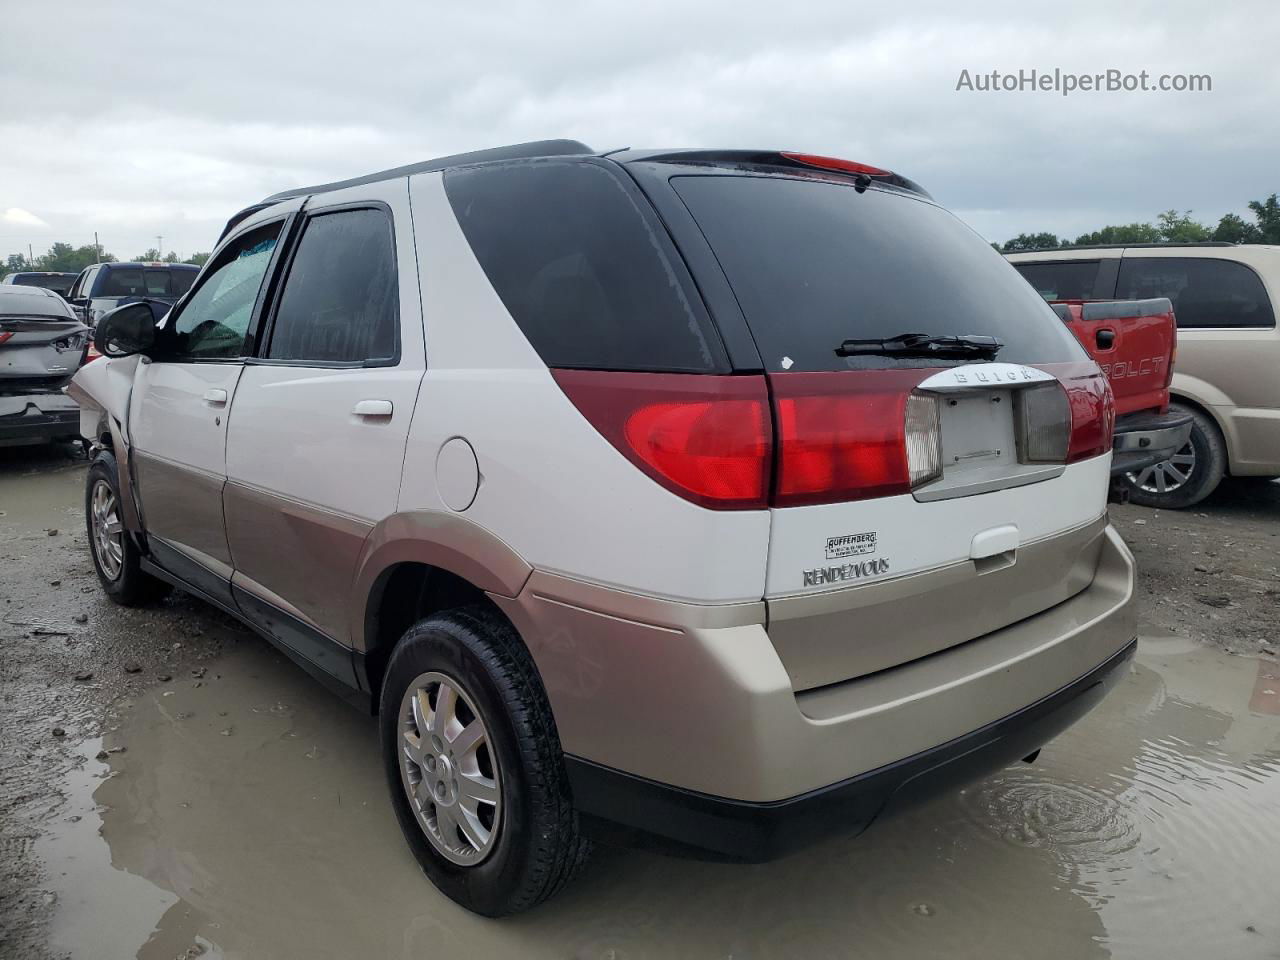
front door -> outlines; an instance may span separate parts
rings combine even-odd
[[[262,286],[285,222],[282,218],[244,230],[222,247],[197,289],[161,324],[156,351],[137,366],[130,410],[131,462],[150,548],[157,562],[215,599],[230,605],[231,558],[226,539],[222,511],[227,421],[231,403],[244,368],[245,338],[260,301]]]

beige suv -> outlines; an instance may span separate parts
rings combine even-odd
[[[1073,248],[1010,255],[1008,259],[1046,299],[1135,299],[1166,296],[1173,302],[1179,332],[1172,388],[1173,408],[1193,414],[1194,426],[1190,442],[1171,459],[1128,476],[1132,499],[1149,506],[1181,508],[1200,502],[1214,490],[1223,476],[1280,477],[1280,339],[1273,305],[1280,294],[1280,246],[1209,244]]]

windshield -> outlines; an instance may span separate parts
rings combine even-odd
[[[1003,258],[956,217],[930,202],[872,187],[860,192],[851,184],[766,176],[714,175],[674,177],[671,182],[711,245],[735,292],[766,366],[771,371],[823,371],[900,366],[951,365],[967,361],[962,356],[933,359],[868,355],[838,356],[837,351],[845,341],[894,338],[909,333],[938,337],[973,336],[998,338],[1000,362],[1039,363],[1085,359],[1083,351],[1051,309]]]

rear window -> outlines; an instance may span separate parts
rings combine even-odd
[[[1275,327],[1273,308],[1261,280],[1251,268],[1234,261],[1212,258],[1180,258],[1124,257],[1120,267],[1117,297],[1123,299],[1169,298],[1172,302],[1178,328],[1242,327]]]
[[[1046,301],[1079,299],[1083,300],[1097,298],[1096,288],[1100,266],[1100,260],[1075,260],[1041,263],[1015,263],[1014,267]]]
[[[96,296],[103,297],[127,297],[131,296],[171,298],[180,297],[188,291],[198,273],[197,269],[174,269],[166,267],[125,267],[109,269],[100,284]]]
[[[189,290],[198,274],[198,269],[174,269],[169,271],[170,292],[172,296],[179,297],[183,295]]]
[[[109,297],[145,296],[147,294],[143,268],[115,268],[107,270],[105,276],[101,278],[96,296]]]
[[[930,365],[931,360],[836,356],[835,350],[847,339],[882,339],[906,333],[995,336],[1005,343],[996,360],[1026,364],[1084,359],[1081,348],[1044,300],[991,247],[954,216],[931,203],[872,187],[864,191],[828,181],[734,175],[679,176],[670,180],[713,248],[741,305],[768,370],[829,371],[857,368]]]
[[[472,250],[501,300],[544,361],[552,367],[700,372],[728,369],[722,348],[684,266],[648,204],[631,181],[598,161],[540,161],[531,163],[467,168],[447,172],[444,180],[449,200]]]
[[[28,274],[14,276],[14,285],[39,287],[49,289],[64,295],[68,292],[75,279],[75,275],[69,275],[63,276],[59,275],[47,276]]]

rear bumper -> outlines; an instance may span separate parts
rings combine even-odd
[[[593,600],[542,579],[505,607],[529,644],[548,691],[573,783],[575,804],[589,823],[649,834],[721,857],[756,861],[778,856],[820,835],[858,832],[887,809],[1031,753],[1088,710],[1109,687],[1105,681],[1128,658],[1135,634],[1132,556],[1113,527],[1103,528],[1093,579],[1073,596],[1041,612],[953,647],[865,676],[797,693],[764,626],[759,623],[644,623],[629,618],[654,614],[648,607],[579,606]],[[851,642],[857,642],[856,614],[851,614]],[[745,607],[734,615],[756,616]]]
[[[750,803],[706,795],[643,779],[577,758],[566,758],[575,804],[599,833],[616,835],[616,829],[591,823],[594,819],[622,827],[625,833],[657,838],[682,850],[753,863],[775,859],[825,838],[859,833],[878,818],[909,807],[912,803],[962,785],[1030,755],[1089,712],[1121,679],[1136,650],[1136,638],[1093,669],[1045,697],[1005,717],[928,750],[803,795],[773,803]]]
[[[0,445],[38,440],[80,437],[79,409],[75,402],[61,394],[43,394],[26,397],[4,397],[3,410],[0,410]],[[17,412],[4,412],[13,409]]]
[[[1192,427],[1191,415],[1170,413],[1159,415],[1137,413],[1117,418],[1113,446],[1112,474],[1117,475],[1138,470],[1167,459],[1188,442]]]

